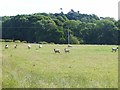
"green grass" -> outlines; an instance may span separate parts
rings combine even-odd
[[[0,90],[2,89],[2,44],[0,42]]]
[[[3,56],[2,62],[3,66],[2,72],[3,72],[2,80],[3,79],[2,87],[5,88],[117,88],[118,86],[118,52],[115,53],[111,52],[111,48],[117,46],[113,45],[73,45],[73,47],[71,47],[71,49],[70,53],[64,53],[64,48],[68,45],[43,45],[43,47],[39,49],[37,45],[35,44],[31,44],[32,48],[31,49],[27,49],[27,44],[21,43],[18,44],[18,48],[14,49],[13,47],[14,43],[6,43],[10,45],[8,49],[4,49],[4,47],[5,43],[1,43],[3,48],[2,50]],[[54,48],[58,48],[62,51],[61,52],[60,54],[55,54],[53,51]]]

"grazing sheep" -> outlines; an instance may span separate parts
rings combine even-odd
[[[65,48],[64,50],[66,54],[68,52],[69,54],[70,50],[71,49]]]
[[[17,48],[17,45],[14,45],[14,48]]]
[[[118,47],[114,48],[112,48],[112,52],[116,52],[118,49]]]
[[[32,48],[31,47],[31,45],[28,45],[28,49]]]
[[[42,45],[39,45],[39,48],[42,48]]]
[[[55,54],[56,53],[60,53],[60,50],[58,49],[54,49]]]
[[[72,47],[72,45],[68,44],[68,47]]]
[[[5,45],[5,49],[8,49],[8,45]]]

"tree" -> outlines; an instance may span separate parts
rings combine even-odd
[[[118,35],[120,31],[120,21],[116,21],[115,19],[108,17],[100,17],[100,19],[97,15],[91,14],[93,15],[83,14],[82,14],[77,11],[77,12],[72,9],[67,14],[61,13],[54,13],[56,14],[51,13],[47,14],[48,13],[38,13],[26,15],[7,16],[2,17],[2,38],[5,39],[19,40],[23,41],[34,42],[42,42],[40,41],[59,43],[67,43],[68,39],[68,30],[70,34],[70,42],[73,43],[93,44],[118,44]],[[1,18],[0,20],[1,22]],[[61,9],[62,11],[62,8]]]

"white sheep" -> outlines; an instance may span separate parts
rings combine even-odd
[[[28,45],[28,49],[32,48],[31,47],[31,45]]]
[[[69,54],[70,50],[69,48],[65,48],[64,50],[66,54],[68,52]]]
[[[56,53],[60,53],[60,50],[58,49],[54,49],[55,54]]]
[[[5,45],[5,49],[8,49],[8,45]]]
[[[14,48],[17,48],[17,45],[14,45]]]
[[[112,48],[112,52],[116,52],[118,49],[118,47],[114,48]]]
[[[72,47],[72,45],[68,44],[68,47]]]
[[[42,48],[42,45],[39,45],[39,48]]]

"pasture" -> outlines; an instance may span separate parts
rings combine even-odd
[[[38,44],[30,44],[32,49],[28,49],[27,46],[29,44],[22,43],[18,43],[17,42],[18,46],[16,49],[12,46],[16,43],[7,43],[3,42],[1,45],[2,45],[2,54],[0,52],[0,58],[1,56],[2,55],[2,68],[2,77],[3,81],[2,86],[4,88],[117,88],[118,86],[118,52],[111,52],[111,48],[117,46],[113,45],[73,45],[73,47],[70,47],[70,53],[65,53],[63,49],[67,47],[67,45],[63,45],[53,44],[54,45],[46,44],[41,48],[38,48]],[[56,48],[60,49],[60,53],[54,53],[53,49]],[[7,49],[4,48],[5,44],[9,44],[9,48]]]

